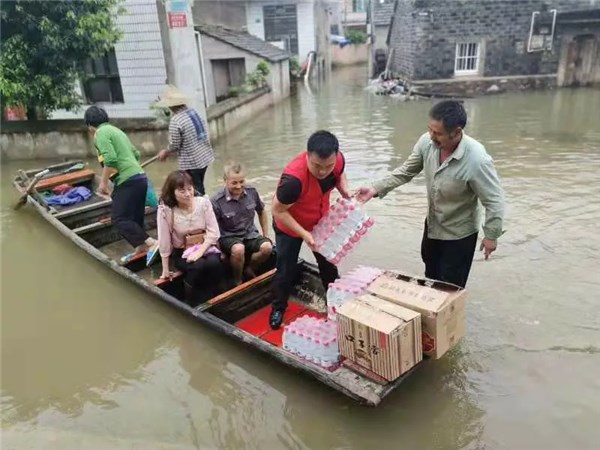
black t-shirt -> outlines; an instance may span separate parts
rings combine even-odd
[[[302,192],[302,183],[297,177],[287,174],[282,174],[276,192],[277,198],[280,203],[287,205],[295,203],[299,198]],[[336,178],[333,172],[325,178],[321,180],[318,180],[320,186],[323,193],[325,193],[333,189],[336,185]],[[342,168],[340,174],[345,170],[345,160],[343,154],[339,153],[342,157]]]

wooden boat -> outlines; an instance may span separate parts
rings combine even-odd
[[[144,256],[130,261],[127,265],[121,265],[118,258],[132,250],[113,227],[110,220],[111,199],[94,194],[88,201],[76,205],[52,207],[46,201],[44,193],[63,183],[87,187],[94,193],[100,179],[92,170],[85,168],[68,172],[69,168],[82,161],[73,161],[38,169],[19,172],[12,183],[20,193],[24,193],[34,174],[44,169],[49,169],[49,173],[42,178],[27,198],[27,202],[57,230],[83,250],[125,278],[159,299],[177,308],[201,323],[254,348],[268,354],[283,364],[303,372],[332,388],[363,404],[375,406],[401,383],[415,368],[393,382],[388,382],[351,364],[348,360],[331,370],[323,368],[284,350],[281,345],[283,327],[273,332],[268,325],[271,297],[271,288],[274,272],[274,258],[263,267],[258,276],[222,293],[195,307],[185,304],[182,274],[177,272],[172,280],[159,279],[160,271],[160,262],[152,267],[146,267]],[[299,276],[283,323],[289,323],[290,319],[305,314],[324,317],[326,312],[325,295],[316,266],[300,259],[298,263]],[[147,208],[145,226],[150,235],[156,235],[156,208]]]

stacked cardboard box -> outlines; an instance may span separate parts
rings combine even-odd
[[[423,352],[434,359],[438,359],[457,344],[464,334],[465,330],[465,308],[466,294],[465,290],[457,286],[441,282],[415,278],[399,273],[386,272],[374,281],[368,288],[368,292],[387,301],[407,308],[420,313],[423,332]]]
[[[389,381],[395,380],[422,360],[421,325],[420,314],[404,307],[394,304],[371,295],[363,295],[343,305],[338,311],[338,340],[341,354],[345,357],[368,369]]]
[[[344,304],[338,311],[338,339],[341,355],[389,381],[399,377],[421,361],[424,354],[437,360],[457,344],[465,333],[465,308],[466,294],[464,289],[447,283],[412,277],[398,272],[386,272],[369,285],[366,294]]]

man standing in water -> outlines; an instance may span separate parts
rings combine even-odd
[[[383,197],[390,191],[410,181],[423,170],[425,174],[428,199],[428,208],[420,252],[425,265],[425,277],[465,287],[469,274],[480,228],[478,199],[485,209],[484,236],[481,245],[486,261],[497,248],[497,239],[503,234],[504,194],[493,161],[482,144],[463,132],[468,119],[461,103],[454,101],[441,101],[430,110],[429,131],[421,136],[407,160],[387,177],[374,183],[373,187],[361,187],[356,193],[357,200],[363,203],[374,197]]]
[[[165,161],[170,154],[175,153],[179,161],[179,169],[187,172],[192,178],[196,192],[203,196],[205,194],[204,179],[208,165],[214,161],[214,152],[211,145],[206,124],[197,112],[186,105],[187,100],[184,94],[174,86],[168,86],[157,103],[158,107],[168,107],[172,115],[169,125],[169,147],[160,151],[158,155],[161,161]]]
[[[297,262],[301,246],[304,241],[311,249],[315,246],[311,233],[314,227],[328,210],[331,191],[335,186],[343,197],[349,198],[346,177],[344,173],[345,163],[337,138],[329,131],[317,131],[309,138],[306,151],[299,154],[286,166],[280,179],[278,187],[272,201],[272,210],[277,248],[276,272],[274,280],[274,297],[269,323],[274,330],[281,326],[289,297],[297,274]],[[337,268],[322,255],[313,251],[325,290],[339,275]]]

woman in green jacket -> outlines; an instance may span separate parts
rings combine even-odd
[[[144,226],[145,206],[148,181],[144,171],[139,162],[140,154],[123,131],[109,123],[108,115],[105,110],[97,106],[91,106],[85,111],[84,119],[87,127],[94,135],[94,140],[99,161],[103,168],[100,184],[98,190],[101,195],[109,195],[108,184],[109,180],[113,182],[111,219],[113,224],[124,239],[135,248],[134,252],[121,258],[121,263],[126,264],[133,256],[147,251],[147,263],[150,264],[158,253],[158,243],[146,233]]]

